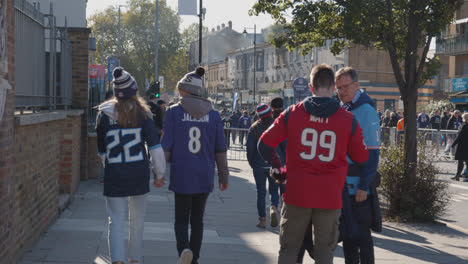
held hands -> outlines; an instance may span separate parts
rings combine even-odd
[[[283,167],[279,168],[271,168],[270,171],[270,177],[271,177],[276,180],[277,183],[283,183],[286,179],[286,174],[287,170],[286,167]]]
[[[156,177],[154,177],[154,181],[153,184],[156,188],[160,188],[160,187],[164,186],[165,182],[165,177],[159,178],[159,179]]]
[[[228,189],[228,184],[219,183],[219,189],[222,191],[224,191]]]

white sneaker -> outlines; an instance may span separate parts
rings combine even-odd
[[[193,258],[193,254],[191,250],[187,248],[183,250],[180,256],[178,264],[191,264],[192,258]]]

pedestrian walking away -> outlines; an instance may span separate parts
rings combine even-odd
[[[417,124],[418,128],[426,128],[428,125],[430,120],[428,115],[425,112],[425,110],[421,110],[423,111],[418,115],[417,120]]]
[[[276,97],[270,102],[270,106],[273,112],[273,117],[274,119],[278,118],[283,111],[284,111],[283,104],[283,99],[280,97]],[[286,164],[286,154],[287,138],[286,140],[280,143],[276,149],[278,155],[283,166],[287,165]],[[285,183],[279,184],[281,198],[284,193],[285,191]]]
[[[342,205],[342,195],[348,166],[347,155],[358,164],[366,162],[368,157],[368,152],[363,141],[362,130],[352,114],[343,109],[336,100],[332,98],[334,91],[334,73],[330,66],[322,64],[312,68],[309,87],[314,95],[287,109],[278,117],[270,128],[261,136],[258,148],[263,158],[273,166],[271,176],[280,181],[286,180],[286,191],[283,197],[284,203],[281,211],[280,230],[280,249],[278,259],[278,264],[294,264],[309,223],[312,223],[314,235],[314,256],[317,264],[333,264],[333,255],[338,239],[338,222]],[[275,150],[276,145],[288,138],[286,153],[287,158],[286,167],[282,167]]]
[[[449,130],[458,130],[459,126],[463,123],[462,119],[460,115],[461,114],[459,110],[455,110],[452,115],[448,120],[446,129]],[[455,138],[455,135],[451,134],[447,134],[447,142],[445,150],[445,154],[448,155],[454,156],[454,148],[451,148],[452,145]]]
[[[229,149],[230,145],[230,137],[232,124],[232,120],[228,113],[224,114],[221,114],[222,121],[223,123],[225,139],[226,139],[226,144]]]
[[[154,174],[155,182],[163,178],[166,164],[163,151],[159,142],[159,133],[152,118],[152,113],[144,100],[137,95],[138,86],[133,77],[121,67],[117,67],[113,72],[113,83],[115,98],[111,98],[100,105],[96,123],[96,127],[98,150],[104,169],[104,194],[107,208],[108,222],[108,241],[111,260],[113,264],[122,264],[128,261],[132,263],[142,263],[142,244],[145,210],[146,195],[149,191],[149,184],[150,174]],[[129,234],[127,247],[125,246],[126,224],[126,219],[129,219]],[[151,170],[147,152],[146,145],[151,155]]]
[[[452,149],[456,147],[455,156],[455,160],[459,160],[458,161],[457,171],[455,177],[451,178],[452,179],[458,181],[460,177],[463,170],[464,162],[468,166],[468,113],[464,113],[462,116],[463,123],[460,126],[458,132],[454,141],[452,145]],[[463,175],[464,179],[466,177]]]
[[[212,109],[210,101],[206,99],[207,93],[202,78],[205,72],[202,67],[197,67],[196,71],[188,73],[176,84],[181,98],[180,103],[172,105],[165,114],[162,144],[167,160],[170,164],[170,180],[169,189],[174,192],[175,208],[175,221],[174,226],[177,250],[180,258],[178,263],[185,264],[198,264],[203,237],[203,217],[209,193],[213,191],[214,185],[215,164],[217,165],[220,190],[225,191],[228,187],[228,179],[227,150],[222,121],[218,112]],[[189,222],[191,227],[190,237],[188,230]]]
[[[257,192],[257,208],[259,219],[259,221],[256,226],[260,228],[266,228],[266,216],[265,212],[266,208],[265,200],[266,192],[266,180],[269,184],[268,188],[270,196],[270,225],[274,227],[278,226],[278,207],[280,194],[279,193],[279,185],[273,178],[269,177],[269,174],[271,166],[261,158],[260,154],[258,153],[257,146],[258,141],[263,132],[273,123],[272,110],[268,105],[262,104],[257,107],[257,114],[259,115],[259,119],[252,125],[248,132],[247,139],[247,157],[250,167],[253,169],[253,173],[255,180]]]
[[[240,117],[238,124],[239,128],[244,129],[249,129],[252,123],[252,119],[248,116],[248,112],[246,111],[245,110],[242,117]],[[242,145],[244,145],[244,136],[245,138],[247,134],[246,131],[240,131],[239,136],[239,143]]]
[[[343,206],[351,205],[351,208],[343,208],[342,220],[340,224],[345,225],[349,225],[356,224],[358,232],[354,234],[348,230],[340,235],[343,239],[343,248],[346,264],[374,264],[374,255],[373,242],[371,234],[371,225],[373,221],[373,215],[380,216],[380,210],[378,205],[378,212],[373,212],[373,208],[371,196],[376,196],[377,193],[370,193],[370,185],[376,175],[379,160],[380,150],[380,137],[379,116],[375,109],[375,103],[364,90],[359,89],[359,85],[357,72],[352,67],[346,67],[338,70],[336,74],[336,88],[341,104],[346,110],[350,111],[358,122],[362,129],[365,143],[367,146],[369,154],[367,163],[362,166],[357,166],[350,160],[346,179],[347,195],[350,195],[350,203],[343,202]],[[345,214],[345,209],[349,209],[350,214]],[[425,123],[429,122],[426,118]]]

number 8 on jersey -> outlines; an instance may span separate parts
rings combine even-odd
[[[199,128],[197,127],[191,127],[189,130],[189,137],[188,148],[191,153],[196,154],[200,152],[201,148],[201,142],[200,140],[201,136],[201,132]]]

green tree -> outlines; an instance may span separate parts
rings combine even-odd
[[[195,41],[199,41],[199,25],[198,23],[194,23],[190,25],[182,32],[181,37],[182,39],[181,48],[188,51],[190,50],[190,44]],[[208,33],[208,29],[207,27],[203,27],[203,31],[202,33],[204,37]]]
[[[155,4],[154,0],[128,0],[125,8],[121,8],[121,65],[134,76],[140,86],[143,87],[145,83],[145,79],[154,80],[155,36]],[[169,7],[164,0],[159,0],[159,46],[158,63],[159,75],[162,75],[166,67],[172,67],[170,58],[178,52],[181,40],[179,30],[180,19],[176,12]],[[104,46],[104,57],[117,56],[118,52],[118,9],[115,7],[110,7],[102,12],[95,14],[88,19],[92,31],[98,42],[94,63],[101,63],[102,44]],[[102,41],[102,35],[104,35],[104,41]],[[165,76],[166,79],[171,77]]]
[[[418,94],[418,88],[426,82],[429,77],[435,75],[437,59],[428,59],[427,55],[432,39],[438,36],[454,18],[455,11],[461,7],[463,0],[370,0],[319,0],[313,1],[291,0],[258,0],[250,11],[250,15],[257,15],[261,13],[267,13],[279,24],[284,25],[284,31],[275,38],[274,42],[275,46],[285,46],[289,48],[302,48],[304,53],[308,52],[315,46],[323,46],[327,39],[336,39],[331,50],[336,54],[347,47],[349,43],[360,44],[366,47],[374,47],[388,51],[394,74],[404,105],[405,129],[405,178],[408,182],[404,186],[411,189],[416,177],[417,150],[416,127],[416,105]]]

